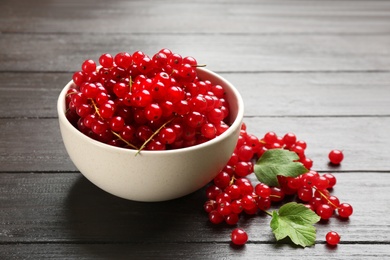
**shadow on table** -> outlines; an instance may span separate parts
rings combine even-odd
[[[64,207],[69,233],[71,241],[93,251],[97,248],[96,245],[119,244],[126,244],[128,250],[135,249],[141,244],[148,244],[151,248],[155,245],[163,243],[174,244],[177,242],[189,242],[199,239],[199,230],[204,228],[207,218],[203,211],[203,204],[205,200],[205,196],[202,190],[196,192],[182,198],[165,202],[135,202],[119,198],[107,193],[100,189],[83,177],[79,177],[73,186],[66,200],[66,204]]]

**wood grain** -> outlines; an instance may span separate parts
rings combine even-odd
[[[171,35],[163,34],[159,35],[121,34],[108,35],[102,34],[81,35],[75,34],[3,34],[0,40],[0,48],[1,52],[0,67],[4,71],[37,71],[72,72],[80,68],[80,64],[86,59],[92,59],[97,60],[101,54],[106,52],[114,54],[124,51],[133,52],[140,49],[151,56],[163,48],[168,48],[185,56],[189,55],[197,58],[199,63],[207,64],[210,69],[219,72],[250,72],[267,71],[282,72],[289,71],[293,72],[302,71],[324,71],[339,72],[348,71],[373,72],[390,70],[390,60],[388,56],[388,48],[390,41],[390,35],[333,35],[241,35],[237,37],[216,34],[206,35]]]
[[[256,244],[248,243],[244,247],[236,248],[227,243],[222,244],[218,243],[211,244],[207,243],[188,243],[176,244],[156,243],[150,244],[139,242],[141,243],[105,244],[90,244],[86,243],[80,244],[22,244],[0,245],[0,255],[5,259],[43,259],[47,258],[62,259],[153,259],[162,259],[166,260],[179,259],[253,259],[253,256],[260,256],[265,258],[286,260],[295,259],[342,259],[355,260],[380,259],[387,259],[390,257],[387,246],[383,244],[375,245],[359,244],[355,245],[347,244],[333,248],[320,244],[313,248],[307,248],[303,250],[282,245],[266,244]]]
[[[122,0],[106,1],[63,1],[57,0],[48,2],[44,0],[29,2],[3,0],[0,4],[0,31],[8,33],[58,33],[99,34],[103,33],[114,34],[132,33],[145,34],[234,34],[241,35],[245,33],[256,34],[360,34],[389,34],[390,15],[386,1],[369,0],[371,1],[318,1],[296,0],[292,1],[280,0],[268,1],[264,0],[224,1],[216,1],[198,0],[186,2],[176,0],[162,1],[126,1]]]
[[[70,244],[97,243],[101,244],[114,243],[178,244],[189,243],[222,243],[229,244],[229,235],[234,227],[223,224],[214,226],[208,222],[207,214],[203,210],[203,204],[207,200],[203,189],[182,198],[166,202],[150,203],[133,202],[115,197],[101,190],[77,173],[37,174],[14,174],[2,173],[0,180],[0,203],[5,210],[0,211],[2,227],[0,234],[0,244],[14,243],[65,243]],[[341,201],[349,203],[354,206],[354,214],[347,220],[342,220],[335,217],[326,222],[317,223],[317,243],[322,244],[328,231],[335,230],[342,235],[342,247],[346,244],[386,244],[390,239],[388,223],[382,216],[390,214],[390,210],[387,205],[390,195],[387,191],[390,187],[390,174],[370,172],[344,172],[335,174],[337,182],[332,194],[338,196]],[[238,225],[248,231],[250,243],[259,244],[267,244],[276,242],[269,226],[270,217],[262,213],[255,216],[242,216]],[[315,248],[324,246],[319,244]],[[275,205],[274,210],[280,206]]]

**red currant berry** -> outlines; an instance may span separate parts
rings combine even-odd
[[[93,60],[89,59],[87,60],[85,60],[82,64],[82,71],[87,74],[89,74],[96,71],[96,64]]]
[[[330,206],[326,204],[322,204],[318,206],[316,210],[317,215],[318,215],[322,218],[320,219],[326,220],[330,218],[333,214],[334,209]]]
[[[216,205],[217,205],[215,201],[213,200],[207,200],[204,205],[204,207],[203,205],[205,211],[208,213],[209,213],[214,210],[216,209]]]
[[[310,170],[311,169],[313,165],[313,161],[309,158],[305,157],[302,161],[301,159],[301,162],[304,166],[305,168]]]
[[[126,83],[122,82],[117,82],[113,87],[113,91],[116,96],[120,98],[124,98],[129,91],[130,89],[128,85]]]
[[[326,203],[335,209],[339,207],[340,203],[339,199],[335,196],[330,196],[326,198],[327,199],[323,198],[322,197],[322,201],[325,203]]]
[[[239,219],[239,218],[238,214],[234,213],[232,213],[228,215],[225,218],[225,222],[229,225],[234,225],[238,223]]]
[[[301,140],[297,140],[295,144],[297,146],[299,146],[303,148],[304,151],[307,147],[307,145],[305,141]]]
[[[337,232],[331,231],[326,234],[326,240],[327,244],[331,245],[332,246],[337,246],[335,245],[339,244],[340,240],[340,236]]]
[[[263,198],[266,198],[270,196],[271,194],[271,188],[267,185],[263,183],[258,183],[255,187],[255,193],[259,196]]]
[[[81,86],[85,81],[85,75],[82,71],[78,71],[73,74],[72,78],[74,82],[77,86]]]
[[[165,67],[165,66],[167,62],[167,55],[163,53],[156,53],[152,58],[152,63],[153,63],[155,67],[160,67],[158,68],[164,67]]]
[[[123,130],[124,128],[125,122],[123,118],[119,116],[117,116],[112,118],[111,117],[110,124],[110,129],[115,132],[119,132]]]
[[[241,190],[239,186],[235,184],[233,184],[231,185],[226,187],[224,191],[229,195],[232,199],[233,200],[239,199],[241,196]]]
[[[232,213],[232,210],[230,202],[223,202],[217,205],[217,209],[218,213],[219,213],[224,216],[226,216]]]
[[[241,200],[235,200],[231,202],[232,212],[238,214],[240,214],[243,210],[243,208]]]
[[[221,204],[219,203],[229,202],[229,203],[231,202],[231,198],[227,193],[223,192],[219,194],[218,194],[215,199],[217,203],[218,203]]]
[[[236,176],[241,177],[245,177],[252,173],[252,169],[253,165],[249,162],[239,161],[235,166],[235,172]]]
[[[250,161],[252,158],[254,154],[254,153],[251,146],[247,145],[243,145],[237,149],[237,154],[239,158],[240,161]]]
[[[256,203],[255,199],[250,195],[244,195],[241,200],[243,209],[246,210],[250,210],[256,207],[257,206]]]
[[[216,186],[222,189],[224,189],[229,186],[230,180],[231,178],[229,174],[223,171],[220,171],[216,177],[215,177],[213,181]]]
[[[217,132],[216,127],[211,123],[206,123],[201,126],[201,134],[205,137],[209,139],[213,139],[216,136]]]
[[[276,133],[272,132],[268,132],[264,135],[263,139],[265,143],[269,144],[273,144],[277,142],[277,137]]]
[[[270,197],[271,201],[278,202],[283,200],[285,196],[285,194],[280,188],[276,187],[271,187],[271,193]]]
[[[333,188],[334,185],[336,184],[337,180],[335,176],[329,173],[325,173],[324,175],[323,173],[323,177],[325,177],[328,181],[328,187],[327,187],[328,189]]]
[[[115,110],[115,106],[108,102],[99,108],[100,116],[105,119],[109,119],[113,117]]]
[[[271,207],[271,201],[270,197],[262,198],[264,197],[259,197],[256,199],[257,205],[259,209],[264,211],[267,210]]]
[[[340,204],[337,210],[339,216],[343,218],[347,218],[352,215],[353,211],[353,209],[351,205],[347,203],[343,203],[341,204]]]
[[[224,220],[223,214],[222,216],[217,210],[212,210],[209,214],[209,219],[211,223],[215,224],[219,224],[223,222]]]
[[[313,196],[312,188],[303,188],[305,187],[298,189],[297,194],[299,199],[305,202],[307,202],[311,200]]]
[[[130,54],[126,52],[121,52],[117,54],[116,54],[114,59],[117,66],[119,66],[121,68],[126,69],[130,67],[132,63],[132,58]]]
[[[114,65],[113,64],[114,59],[111,54],[105,53],[106,54],[102,54],[99,58],[99,62],[102,66],[102,67],[106,68],[110,68]]]
[[[162,109],[159,104],[153,103],[146,106],[144,111],[146,119],[150,121],[155,121],[160,119],[162,115]]]
[[[295,134],[291,133],[288,133],[284,135],[283,140],[283,141],[286,146],[286,147],[290,147],[295,144],[297,139]]]
[[[323,204],[323,203],[322,199],[317,197],[313,197],[310,201],[309,204],[311,205],[311,209],[315,211],[319,206]]]
[[[179,69],[181,67],[182,63],[182,56],[179,54],[174,53],[169,56],[168,57],[168,62],[167,60],[168,66],[169,64],[172,68],[176,69]]]
[[[158,132],[158,137],[161,142],[165,144],[171,144],[175,142],[177,137],[176,133],[174,129],[170,127],[166,127],[162,129],[161,129],[159,133]]]
[[[182,61],[184,65],[185,64],[188,64],[192,66],[192,67],[196,67],[197,66],[197,62],[196,59],[191,56],[187,56],[185,57],[184,57]]]
[[[217,196],[218,195],[222,193],[222,190],[216,186],[214,185],[209,186],[206,190],[206,194],[207,198],[209,198],[211,200],[215,200]]]
[[[225,116],[223,112],[220,108],[215,108],[211,110],[207,113],[207,120],[210,122],[215,124],[219,123],[223,120]]]
[[[248,236],[246,232],[242,229],[241,228],[237,228],[233,230],[231,234],[231,240],[233,244],[238,245],[244,245],[247,241],[248,240]]]
[[[339,150],[331,150],[328,156],[331,163],[335,165],[339,165],[342,161],[344,157],[343,152]]]

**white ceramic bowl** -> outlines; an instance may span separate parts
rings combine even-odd
[[[244,106],[243,101],[239,93],[232,84],[220,76],[204,68],[198,68],[198,75],[203,80],[209,80],[215,84],[219,84],[224,87],[230,107],[230,127],[221,135],[207,142],[191,147],[174,150],[160,151],[142,151],[136,156],[136,150],[125,149],[112,146],[94,140],[81,133],[80,131],[70,124],[65,115],[65,96],[68,89],[73,85],[72,81],[67,84],[59,95],[57,107],[61,133],[65,147],[71,159],[80,172],[94,184],[107,192],[122,198],[138,201],[163,201],[180,197],[196,191],[211,181],[226,164],[234,149],[238,139],[244,112]]]

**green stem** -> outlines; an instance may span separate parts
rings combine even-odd
[[[272,217],[272,213],[268,212],[270,211],[262,210],[263,212]]]

